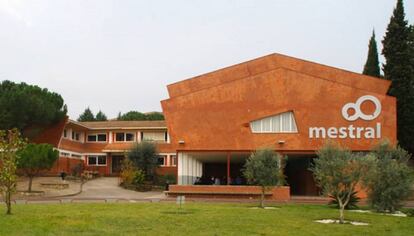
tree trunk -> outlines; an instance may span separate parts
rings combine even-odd
[[[343,224],[344,222],[344,205],[342,205],[339,210],[340,212],[340,219],[339,220],[340,224]]]
[[[266,187],[262,186],[262,191],[261,196],[260,207],[263,208],[264,208],[264,200],[265,192],[265,188]]]
[[[8,190],[10,189],[6,190],[6,200],[5,198],[6,203],[6,207],[7,209],[6,213],[7,215],[11,215],[11,192]]]
[[[29,176],[28,193],[29,192],[33,191],[32,190],[32,184],[33,176]]]

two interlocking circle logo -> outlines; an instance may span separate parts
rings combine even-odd
[[[370,95],[366,95],[361,97],[354,103],[348,103],[343,106],[342,110],[342,114],[345,119],[349,121],[354,121],[360,118],[361,119],[366,120],[368,121],[373,120],[378,117],[381,112],[382,107],[380,101],[375,97]],[[366,101],[371,101],[375,106],[375,111],[371,114],[366,114],[361,111],[361,105]],[[353,115],[349,115],[349,109],[353,109],[355,113]]]

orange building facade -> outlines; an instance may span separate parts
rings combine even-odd
[[[168,86],[169,98],[161,102],[170,135],[171,145],[178,155],[177,172],[179,185],[191,185],[201,180],[207,182],[219,179],[219,183],[233,184],[244,182],[241,170],[246,159],[252,151],[261,148],[270,148],[288,157],[285,170],[291,194],[302,195],[318,195],[319,191],[309,170],[316,152],[327,140],[332,140],[354,151],[368,151],[379,142],[386,139],[396,144],[396,99],[387,95],[391,81],[371,77],[278,54],[272,54],[263,57],[169,85]]]
[[[158,174],[176,174],[176,153],[171,147],[168,132],[164,121],[113,121],[91,122],[79,122],[68,120],[51,128],[44,133],[43,137],[38,137],[36,142],[45,142],[53,144],[59,151],[59,158],[50,172],[50,174],[57,174],[61,172],[72,173],[78,171],[89,171],[108,176],[113,175],[118,175],[121,169],[121,163],[128,151],[132,148],[134,144],[139,143],[145,140],[155,143],[158,151],[158,159],[159,167],[157,170]]]
[[[242,185],[246,183],[242,173],[243,164],[253,151],[262,148],[270,148],[288,157],[284,171],[292,195],[316,195],[320,193],[309,170],[318,149],[330,139],[353,151],[367,151],[384,139],[396,144],[396,99],[387,95],[391,81],[371,77],[279,54],[272,54],[267,56],[168,85],[169,98],[160,102],[166,121],[124,121],[84,122],[66,121],[50,129],[36,141],[53,143],[60,152],[60,158],[53,169],[55,173],[62,171],[69,172],[79,163],[87,170],[96,171],[105,175],[116,175],[120,170],[120,162],[132,145],[143,140],[151,140],[157,143],[160,165],[159,174],[176,174],[178,185],[172,187],[186,190],[188,185]]]

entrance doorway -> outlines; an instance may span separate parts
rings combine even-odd
[[[312,172],[309,169],[313,163],[313,159],[317,157],[313,155],[308,155],[306,156],[288,156],[288,157],[285,169],[285,173],[287,182],[290,187],[290,191],[291,195],[310,196],[320,196],[320,190],[317,186],[314,180]]]
[[[112,156],[112,172],[110,173],[115,174],[119,174],[121,171],[122,166],[122,162],[124,158],[124,156]]]

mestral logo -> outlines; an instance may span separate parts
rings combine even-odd
[[[356,139],[364,138],[368,139],[381,138],[381,124],[377,122],[375,127],[356,127],[352,124],[346,127],[331,127],[327,128],[323,127],[309,127],[309,138],[338,138],[343,139],[347,138]],[[354,103],[348,103],[343,106],[342,111],[342,115],[346,121],[355,121],[359,119],[370,121],[376,119],[380,115],[382,107],[380,101],[375,97],[370,95],[366,95],[361,97]],[[365,114],[361,109],[361,105],[367,101],[371,101],[375,106],[375,111],[371,114]],[[352,115],[348,114],[350,109],[355,111]]]

